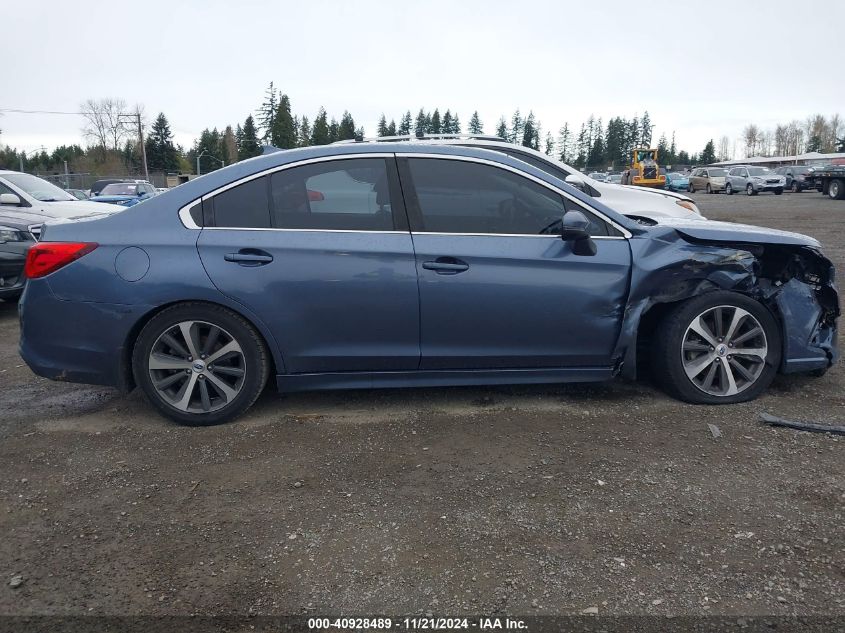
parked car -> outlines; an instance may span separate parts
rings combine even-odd
[[[666,186],[669,191],[687,191],[689,188],[689,178],[687,175],[677,172],[671,172],[666,174]]]
[[[605,181],[606,183],[611,184],[622,184],[622,174],[610,174]]]
[[[749,196],[758,194],[764,191],[772,192],[777,195],[781,195],[785,187],[785,177],[774,173],[766,167],[752,166],[735,166],[730,169],[726,181],[725,190],[728,196],[738,191],[744,191]]]
[[[79,200],[87,200],[90,198],[87,192],[79,189],[66,189],[65,191],[73,196]]]
[[[114,206],[98,205],[78,200],[53,184],[35,176],[19,172],[0,170],[0,299],[9,300],[16,299],[21,293],[25,284],[23,273],[26,250],[36,241],[45,222],[66,222],[75,220],[102,217],[122,209]]]
[[[693,193],[700,190],[704,190],[708,193],[715,193],[725,190],[726,181],[725,180],[727,172],[722,168],[717,168],[706,167],[693,169],[688,179],[688,192]]]
[[[110,184],[125,182],[134,182],[134,180],[123,178],[108,178],[104,179],[99,179],[93,183],[88,193],[90,198],[98,196],[104,187]]]
[[[805,178],[812,168],[808,166],[790,165],[780,167],[774,170],[773,173],[784,177],[785,181],[785,188],[790,190],[794,193],[799,193],[809,188],[813,188],[812,181]]]
[[[669,393],[688,402],[717,404],[747,401],[762,393],[777,373],[824,371],[836,362],[838,302],[831,265],[814,239],[797,234],[727,223],[668,218],[634,221],[544,170],[501,152],[463,146],[413,143],[357,143],[313,147],[267,154],[205,175],[136,207],[94,222],[48,225],[26,260],[27,283],[21,305],[21,356],[37,375],[65,381],[112,385],[128,390],[137,384],[162,414],[186,424],[212,424],[236,418],[250,407],[270,378],[282,392],[319,389],[594,381],[636,375],[638,349],[646,351],[657,379]]]
[[[601,182],[606,182],[608,174],[604,172],[592,172],[588,174],[588,177],[594,180]]]
[[[127,207],[133,206],[158,194],[155,188],[149,183],[145,181],[132,181],[128,182],[112,183],[105,186],[97,196],[92,198],[94,202],[115,204]]]

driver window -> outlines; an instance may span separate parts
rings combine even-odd
[[[559,234],[563,215],[568,210],[566,199],[552,190],[507,170],[487,165],[457,160],[412,158],[407,161],[415,192],[418,209],[415,231],[446,233],[535,235],[544,234]],[[608,225],[578,206],[577,208],[593,219],[591,230],[592,235],[608,235]]]

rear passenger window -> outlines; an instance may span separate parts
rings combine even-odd
[[[266,177],[260,177],[237,186],[216,195],[213,199],[214,226],[219,227],[258,228],[270,228],[269,196]]]
[[[395,188],[394,179],[388,178],[388,167],[385,159],[376,158],[329,161],[282,170],[271,175],[272,207],[273,227],[278,228],[327,230],[358,230],[363,231],[394,230],[393,206],[390,201],[399,199],[401,195]]]

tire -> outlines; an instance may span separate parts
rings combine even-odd
[[[695,189],[691,182],[688,186],[688,192],[691,193],[695,193]]]
[[[791,185],[791,192],[794,193],[801,193],[801,188],[797,180],[793,180],[792,184]]]
[[[270,368],[269,355],[262,338],[246,320],[228,309],[213,304],[190,302],[169,307],[153,317],[140,332],[133,349],[132,362],[134,378],[150,402],[165,416],[178,423],[193,426],[205,426],[223,423],[234,419],[246,411],[256,400],[266,384]],[[215,357],[219,365],[213,365]],[[200,355],[197,359],[192,352]]]
[[[709,183],[707,183],[706,188],[706,193],[708,194],[712,194],[714,193]]]
[[[831,199],[840,200],[845,198],[845,181],[841,179],[831,179],[828,185],[828,194]]]
[[[681,400],[696,404],[729,404],[752,400],[758,396],[770,385],[776,374],[781,360],[781,338],[780,327],[772,315],[762,304],[741,294],[729,291],[714,291],[685,301],[665,316],[660,326],[661,336],[656,337],[651,358],[656,380],[667,393]],[[708,345],[693,327],[703,331],[699,323],[703,315],[707,334],[717,345]],[[714,337],[714,330],[718,330],[718,323],[715,318],[716,311],[722,311],[722,330]],[[728,334],[734,325],[733,340],[719,341],[719,334]],[[741,353],[736,350],[754,350],[754,354]]]
[[[734,192],[731,184],[727,183],[725,187],[725,191],[726,195],[733,195]]]
[[[757,193],[754,189],[753,187],[754,186],[749,183],[746,187],[746,195],[751,196],[757,195]]]
[[[784,189],[780,188],[778,188],[774,190],[774,194],[777,195],[782,195],[784,191]]]

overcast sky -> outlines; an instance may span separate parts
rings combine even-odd
[[[845,83],[842,79],[842,26],[845,21],[845,2],[778,0],[747,2],[711,0],[702,3],[609,1],[582,2],[493,0],[357,1],[146,0],[142,2],[75,0],[71,2],[8,2],[3,8],[3,35],[0,41],[4,73],[0,109],[76,111],[87,98],[115,97],[143,105],[149,119],[163,110],[179,143],[188,148],[203,128],[234,126],[257,109],[270,80],[290,96],[294,112],[313,118],[321,105],[339,119],[345,108],[372,135],[381,112],[397,119],[407,110],[449,108],[458,112],[464,128],[476,108],[490,134],[500,116],[533,110],[545,129],[556,131],[566,121],[576,128],[592,113],[603,118],[650,113],[657,134],[675,131],[679,149],[699,152],[708,139],[738,135],[748,122],[768,127],[817,112],[845,114]],[[0,142],[26,151],[68,143],[83,143],[79,115],[2,114]],[[824,75],[825,63],[836,69],[835,81]]]

